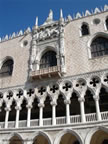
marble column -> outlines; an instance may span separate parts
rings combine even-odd
[[[100,121],[101,121],[101,116],[99,104],[99,96],[95,96],[93,97],[95,101],[96,111],[97,120]]]
[[[57,103],[54,101],[51,102],[52,108],[52,125],[56,125],[56,107]]]
[[[44,104],[42,103],[40,103],[38,104],[39,108],[39,126],[43,126],[43,110]]]
[[[6,110],[5,121],[5,128],[8,128],[8,124],[9,114],[10,110],[11,110],[9,106],[9,108],[7,107],[4,109]]]
[[[66,123],[69,124],[70,124],[70,100],[65,100],[64,102],[66,105]]]
[[[83,97],[81,98],[82,97],[78,98],[78,100],[80,103],[80,108],[81,118],[81,122],[84,122],[82,123],[86,122],[85,111],[84,107],[84,103],[85,99]]]
[[[27,105],[26,107],[28,108],[27,115],[27,127],[30,127],[30,125],[31,113],[32,105]]]
[[[16,119],[15,124],[15,128],[18,128],[19,126],[19,119],[21,107],[19,106],[17,106],[15,107],[16,111]]]

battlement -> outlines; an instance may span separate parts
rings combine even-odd
[[[108,11],[108,5],[105,5],[104,8],[100,7],[102,8],[97,8],[97,6],[94,10],[88,11],[90,10],[86,10],[86,11],[81,13],[79,12],[78,12],[72,16],[70,14],[65,18],[64,19],[64,24],[66,24],[74,20],[76,20],[90,16],[106,12]],[[7,35],[2,37],[1,39],[0,37],[0,43],[3,42],[8,41],[6,40],[10,40],[16,38],[20,36],[26,35],[32,31],[32,30],[29,26],[25,31],[21,30],[20,31],[16,33],[17,32],[13,32],[13,33],[9,35],[7,33]],[[44,23],[45,24],[43,24],[37,27],[39,28],[39,29],[47,27],[48,25],[52,23],[56,23],[57,22],[58,24],[58,21],[54,21],[53,18],[53,17],[52,15],[52,20],[50,20],[49,16]]]

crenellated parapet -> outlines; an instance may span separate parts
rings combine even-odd
[[[44,41],[42,40],[47,39],[50,37],[48,36],[54,37],[54,36],[59,34],[58,30],[57,28],[53,28],[53,30],[51,27],[51,31],[48,27],[48,29],[44,28],[47,27],[48,25],[50,26],[55,25],[59,22],[58,21],[54,21],[53,18],[53,13],[51,9],[50,12],[50,13],[48,17],[44,23],[45,24],[40,25],[39,28],[40,30],[37,31],[39,31],[37,35],[38,39],[38,41]],[[78,12],[72,16],[69,14],[64,20],[65,24],[66,24],[72,21],[73,20],[79,19],[82,18],[89,16],[94,15],[108,11],[108,5],[105,5],[104,8],[100,7],[102,8],[97,8],[97,6],[94,10],[88,11],[90,10],[86,10],[85,12],[80,13]],[[20,31],[16,33],[17,32],[13,32],[13,34],[4,36],[5,37],[0,38],[0,42],[2,42],[16,38],[23,35],[26,35],[32,31],[30,27],[28,27],[25,31],[21,30]],[[43,29],[47,29],[44,32],[42,31]]]

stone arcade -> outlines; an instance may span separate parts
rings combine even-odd
[[[50,9],[49,15],[43,25],[38,26],[38,17],[36,18],[36,22],[32,29],[28,28],[23,33],[22,29],[19,33],[14,33],[11,35],[0,38],[0,144],[108,144],[108,7],[106,4],[101,10],[97,8],[91,12],[87,10],[85,13],[78,13],[72,17],[69,15],[64,19],[62,9],[60,12],[60,18],[58,21],[54,21],[53,16],[53,11]]]

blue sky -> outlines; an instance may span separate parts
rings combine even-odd
[[[86,9],[90,10],[95,8],[96,7],[104,7],[105,3],[106,4],[108,5],[108,0],[0,0],[0,37],[4,36],[7,34],[11,34],[20,30],[20,29],[24,30],[25,29],[29,26],[32,27],[35,23],[35,19],[37,15],[39,18],[39,25],[43,24],[47,17],[50,9],[54,10],[53,11],[54,17],[55,20],[59,19],[59,12],[62,7],[64,15],[65,18],[68,14],[72,15],[78,12],[82,12],[86,10]]]

